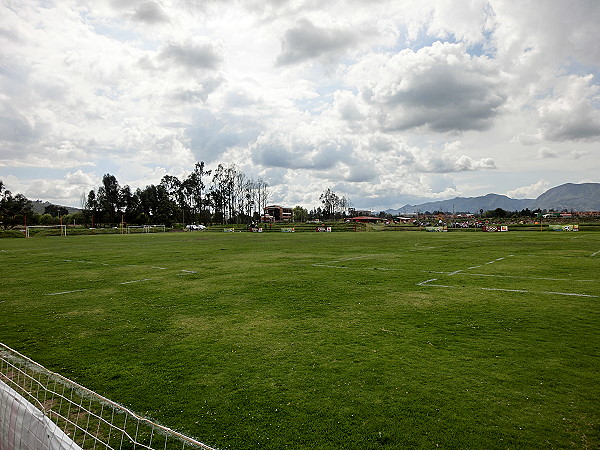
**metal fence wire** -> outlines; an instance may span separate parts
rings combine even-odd
[[[216,450],[211,447],[138,415],[110,400],[58,374],[52,372],[0,342],[0,449],[55,450],[99,449],[155,449],[195,449]]]

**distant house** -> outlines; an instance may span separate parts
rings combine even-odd
[[[293,215],[292,208],[287,208],[277,205],[271,205],[264,208],[264,213],[262,218],[261,218],[263,222],[291,221],[292,221]]]

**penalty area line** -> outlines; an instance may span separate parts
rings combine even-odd
[[[88,289],[80,289],[78,290],[65,291],[53,293],[44,294],[50,296],[68,294],[73,293],[86,291]]]
[[[149,281],[153,279],[149,278],[147,279],[134,280],[125,282],[118,283],[122,285],[123,285],[135,283]]]
[[[530,277],[526,276],[506,275],[491,274],[475,273],[469,273],[463,272],[459,275],[473,276],[488,277],[502,278],[525,279],[537,280],[550,281],[559,281],[582,282],[598,282],[598,280],[586,279],[580,280],[582,279],[557,278],[543,277]],[[433,273],[438,274],[449,275],[452,273],[441,271],[436,271],[424,270],[421,272],[428,273]],[[453,272],[452,274],[457,274]]]
[[[532,291],[528,290],[516,289],[492,288],[480,287],[475,287],[474,289],[489,291],[494,291],[511,292],[522,293],[535,294],[536,292]],[[538,293],[555,295],[570,296],[592,298],[598,298],[598,296],[589,294],[573,293],[560,292],[548,291],[537,292]],[[435,278],[416,283],[417,286],[433,287],[448,288],[458,288],[461,286],[452,286],[435,284],[431,284],[431,282],[439,280]]]

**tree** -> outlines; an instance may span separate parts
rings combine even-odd
[[[119,201],[120,205],[124,208],[124,218],[125,222],[130,223],[134,222],[139,212],[138,210],[139,206],[139,200],[136,195],[131,192],[131,189],[127,184],[120,189],[119,196],[120,200]]]
[[[296,222],[303,222],[307,220],[308,218],[309,213],[308,213],[307,209],[304,208],[300,206],[296,206],[293,210],[293,220]]]
[[[53,217],[59,217],[67,215],[69,213],[67,208],[63,206],[53,205],[49,205],[44,208],[44,214],[48,214]]]
[[[324,215],[326,219],[335,219],[335,214],[339,207],[340,203],[340,198],[328,187],[319,197],[323,206]]]
[[[0,179],[0,225],[5,230],[14,228],[16,226],[23,223],[25,217],[29,218],[33,216],[32,204],[26,197],[21,194],[14,195],[4,187],[4,183]]]
[[[198,218],[202,216],[205,209],[208,205],[208,199],[205,195],[204,191],[206,187],[203,178],[211,175],[212,170],[205,170],[205,162],[196,162],[194,169],[187,178],[183,181],[181,186],[183,195],[184,195],[186,207],[189,208],[189,214],[193,216],[195,221],[198,221]]]
[[[100,212],[104,214],[104,220],[111,223],[111,224],[116,222],[116,214],[120,206],[120,200],[119,193],[120,191],[119,184],[115,176],[108,174],[104,174],[102,182],[102,186],[98,189],[97,200]]]
[[[169,205],[164,205],[170,212],[172,216],[169,221],[181,218],[182,224],[185,220],[185,198],[182,187],[182,183],[177,177],[170,175],[166,175],[162,178],[160,186],[164,189],[164,191],[167,195]]]

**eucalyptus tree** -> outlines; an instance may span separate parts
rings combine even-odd
[[[10,191],[6,189],[4,183],[0,179],[0,226],[4,229],[11,229],[18,225],[23,224],[26,218],[30,218],[33,216],[32,203],[23,195],[19,193],[14,196]]]
[[[182,183],[182,191],[185,198],[186,204],[190,209],[190,213],[197,221],[209,204],[208,194],[205,194],[205,190],[206,186],[204,182],[204,177],[210,176],[212,172],[211,170],[205,170],[205,162],[196,162],[194,169],[186,179]]]
[[[102,184],[99,188],[96,196],[100,212],[104,215],[104,220],[112,224],[116,222],[116,214],[120,206],[120,195],[119,197],[120,189],[119,184],[115,176],[106,173],[103,177]]]
[[[326,219],[331,219],[335,217],[335,213],[339,206],[340,202],[339,196],[328,187],[319,197],[323,206],[323,213]]]

